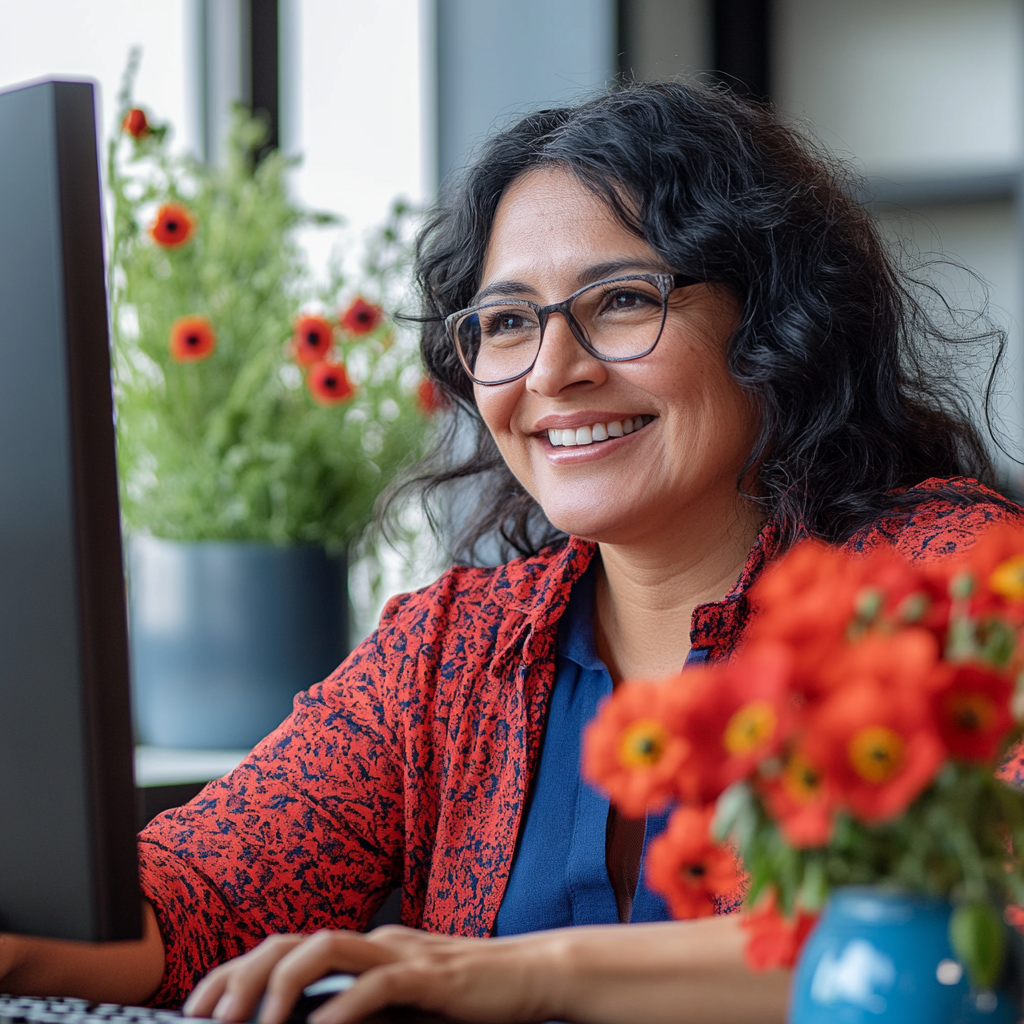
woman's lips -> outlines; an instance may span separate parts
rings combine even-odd
[[[547,430],[548,439],[552,447],[581,447],[625,436],[638,430],[653,421],[654,416],[643,414],[632,418],[627,417],[606,422],[600,422],[567,429],[551,428]]]

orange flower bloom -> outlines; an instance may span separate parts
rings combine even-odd
[[[417,403],[420,410],[423,414],[429,416],[434,414],[446,406],[444,393],[430,379],[423,379],[420,383],[417,390]]]
[[[333,337],[333,328],[330,322],[323,317],[313,316],[304,316],[296,319],[292,343],[292,352],[296,361],[304,366],[325,360],[331,348]]]
[[[307,376],[307,387],[314,400],[323,405],[334,405],[350,399],[355,394],[355,388],[348,379],[345,366],[339,363],[321,362],[312,366]]]
[[[853,680],[870,678],[886,689],[900,687],[922,692],[935,692],[949,684],[951,670],[942,660],[937,638],[931,632],[917,627],[906,627],[897,633],[888,635],[872,634],[835,652],[834,657],[820,668],[819,675],[824,693],[829,693]]]
[[[774,889],[766,899],[761,900],[755,909],[742,913],[740,925],[748,934],[744,954],[747,965],[754,970],[763,971],[775,968],[789,969],[794,966],[804,943],[817,920],[818,915],[798,910],[792,919],[785,918],[776,908]]]
[[[179,203],[171,202],[159,207],[156,220],[150,230],[151,237],[160,245],[167,248],[174,248],[184,245],[192,236],[195,224],[193,217],[187,208]]]
[[[809,719],[805,744],[811,763],[820,765],[839,802],[868,824],[888,820],[898,816],[933,779],[946,753],[931,716],[926,695],[910,687],[884,687],[877,678],[859,674],[829,696]]]
[[[792,645],[797,682],[812,696],[820,689],[820,670],[832,662],[837,651],[871,624],[885,623],[888,627],[915,624],[941,633],[947,621],[949,603],[944,584],[932,578],[890,550],[882,549],[857,558],[816,540],[797,544],[778,564],[767,571],[750,592],[758,613],[751,624],[750,639],[764,638]]]
[[[742,879],[735,855],[729,847],[714,843],[709,834],[714,808],[681,807],[672,814],[665,831],[652,842],[646,861],[646,880],[651,889],[664,896],[674,917],[684,919],[713,915],[717,909],[715,897],[724,897],[738,888]]]
[[[825,845],[831,840],[837,808],[835,793],[822,767],[810,759],[805,751],[799,747],[787,754],[780,774],[761,783],[761,788],[769,813],[777,822],[787,842],[795,848],[808,848]]]
[[[340,323],[344,330],[353,335],[360,335],[368,333],[375,329],[383,319],[383,312],[380,307],[366,302],[362,297],[357,297],[351,304],[342,316]]]
[[[684,733],[693,749],[691,772],[694,790],[683,795],[691,801],[704,803],[715,800],[728,785],[751,774],[762,760],[778,751],[792,724],[794,709],[789,687],[793,658],[787,647],[763,642],[747,646],[733,661],[686,671],[680,678],[688,692]]]
[[[132,108],[125,116],[122,123],[122,130],[129,134],[136,139],[140,139],[150,133],[150,127],[145,113],[142,109],[136,108]]]
[[[586,727],[583,738],[582,772],[585,779],[605,792],[625,815],[636,818],[644,815],[648,807],[659,808],[678,795],[680,784],[686,782],[685,765],[692,747],[679,728],[679,717],[683,704],[681,690],[670,681],[659,683],[636,681],[621,685],[601,706],[596,717]]]
[[[976,664],[964,664],[957,667],[948,687],[937,693],[934,699],[934,707],[940,733],[950,755],[970,761],[991,762],[1000,751],[1002,743],[1014,726],[1010,705],[1014,687],[1011,678]]]
[[[969,597],[965,602],[971,614],[978,616],[996,613],[1008,615],[1018,624],[1024,623],[1024,526],[1001,525],[985,532],[974,546],[961,559],[937,564],[929,570],[941,585],[959,587],[968,591]]]
[[[192,362],[204,359],[211,355],[215,348],[216,340],[214,331],[210,323],[204,316],[186,316],[175,321],[171,327],[169,344],[172,358],[180,362]]]

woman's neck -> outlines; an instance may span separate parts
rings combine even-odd
[[[684,521],[670,535],[640,544],[622,545],[600,544],[595,606],[595,639],[598,653],[607,666],[615,683],[632,678],[657,679],[680,671],[690,649],[690,622],[696,606],[724,598],[737,581],[761,526],[761,511],[739,502],[733,514],[704,517],[702,522]]]

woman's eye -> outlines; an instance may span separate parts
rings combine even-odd
[[[641,293],[633,291],[621,291],[610,294],[606,303],[606,308],[613,310],[631,310],[650,305],[653,300],[649,297]]]
[[[518,310],[497,312],[488,317],[486,324],[486,333],[492,336],[515,333],[519,333],[533,329],[535,325],[534,321],[526,314]]]

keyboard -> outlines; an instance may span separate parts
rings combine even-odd
[[[54,998],[7,996],[0,994],[0,1024],[108,1024],[181,1024],[183,1018],[180,1012],[106,1003],[95,1003],[82,999],[66,997]]]

